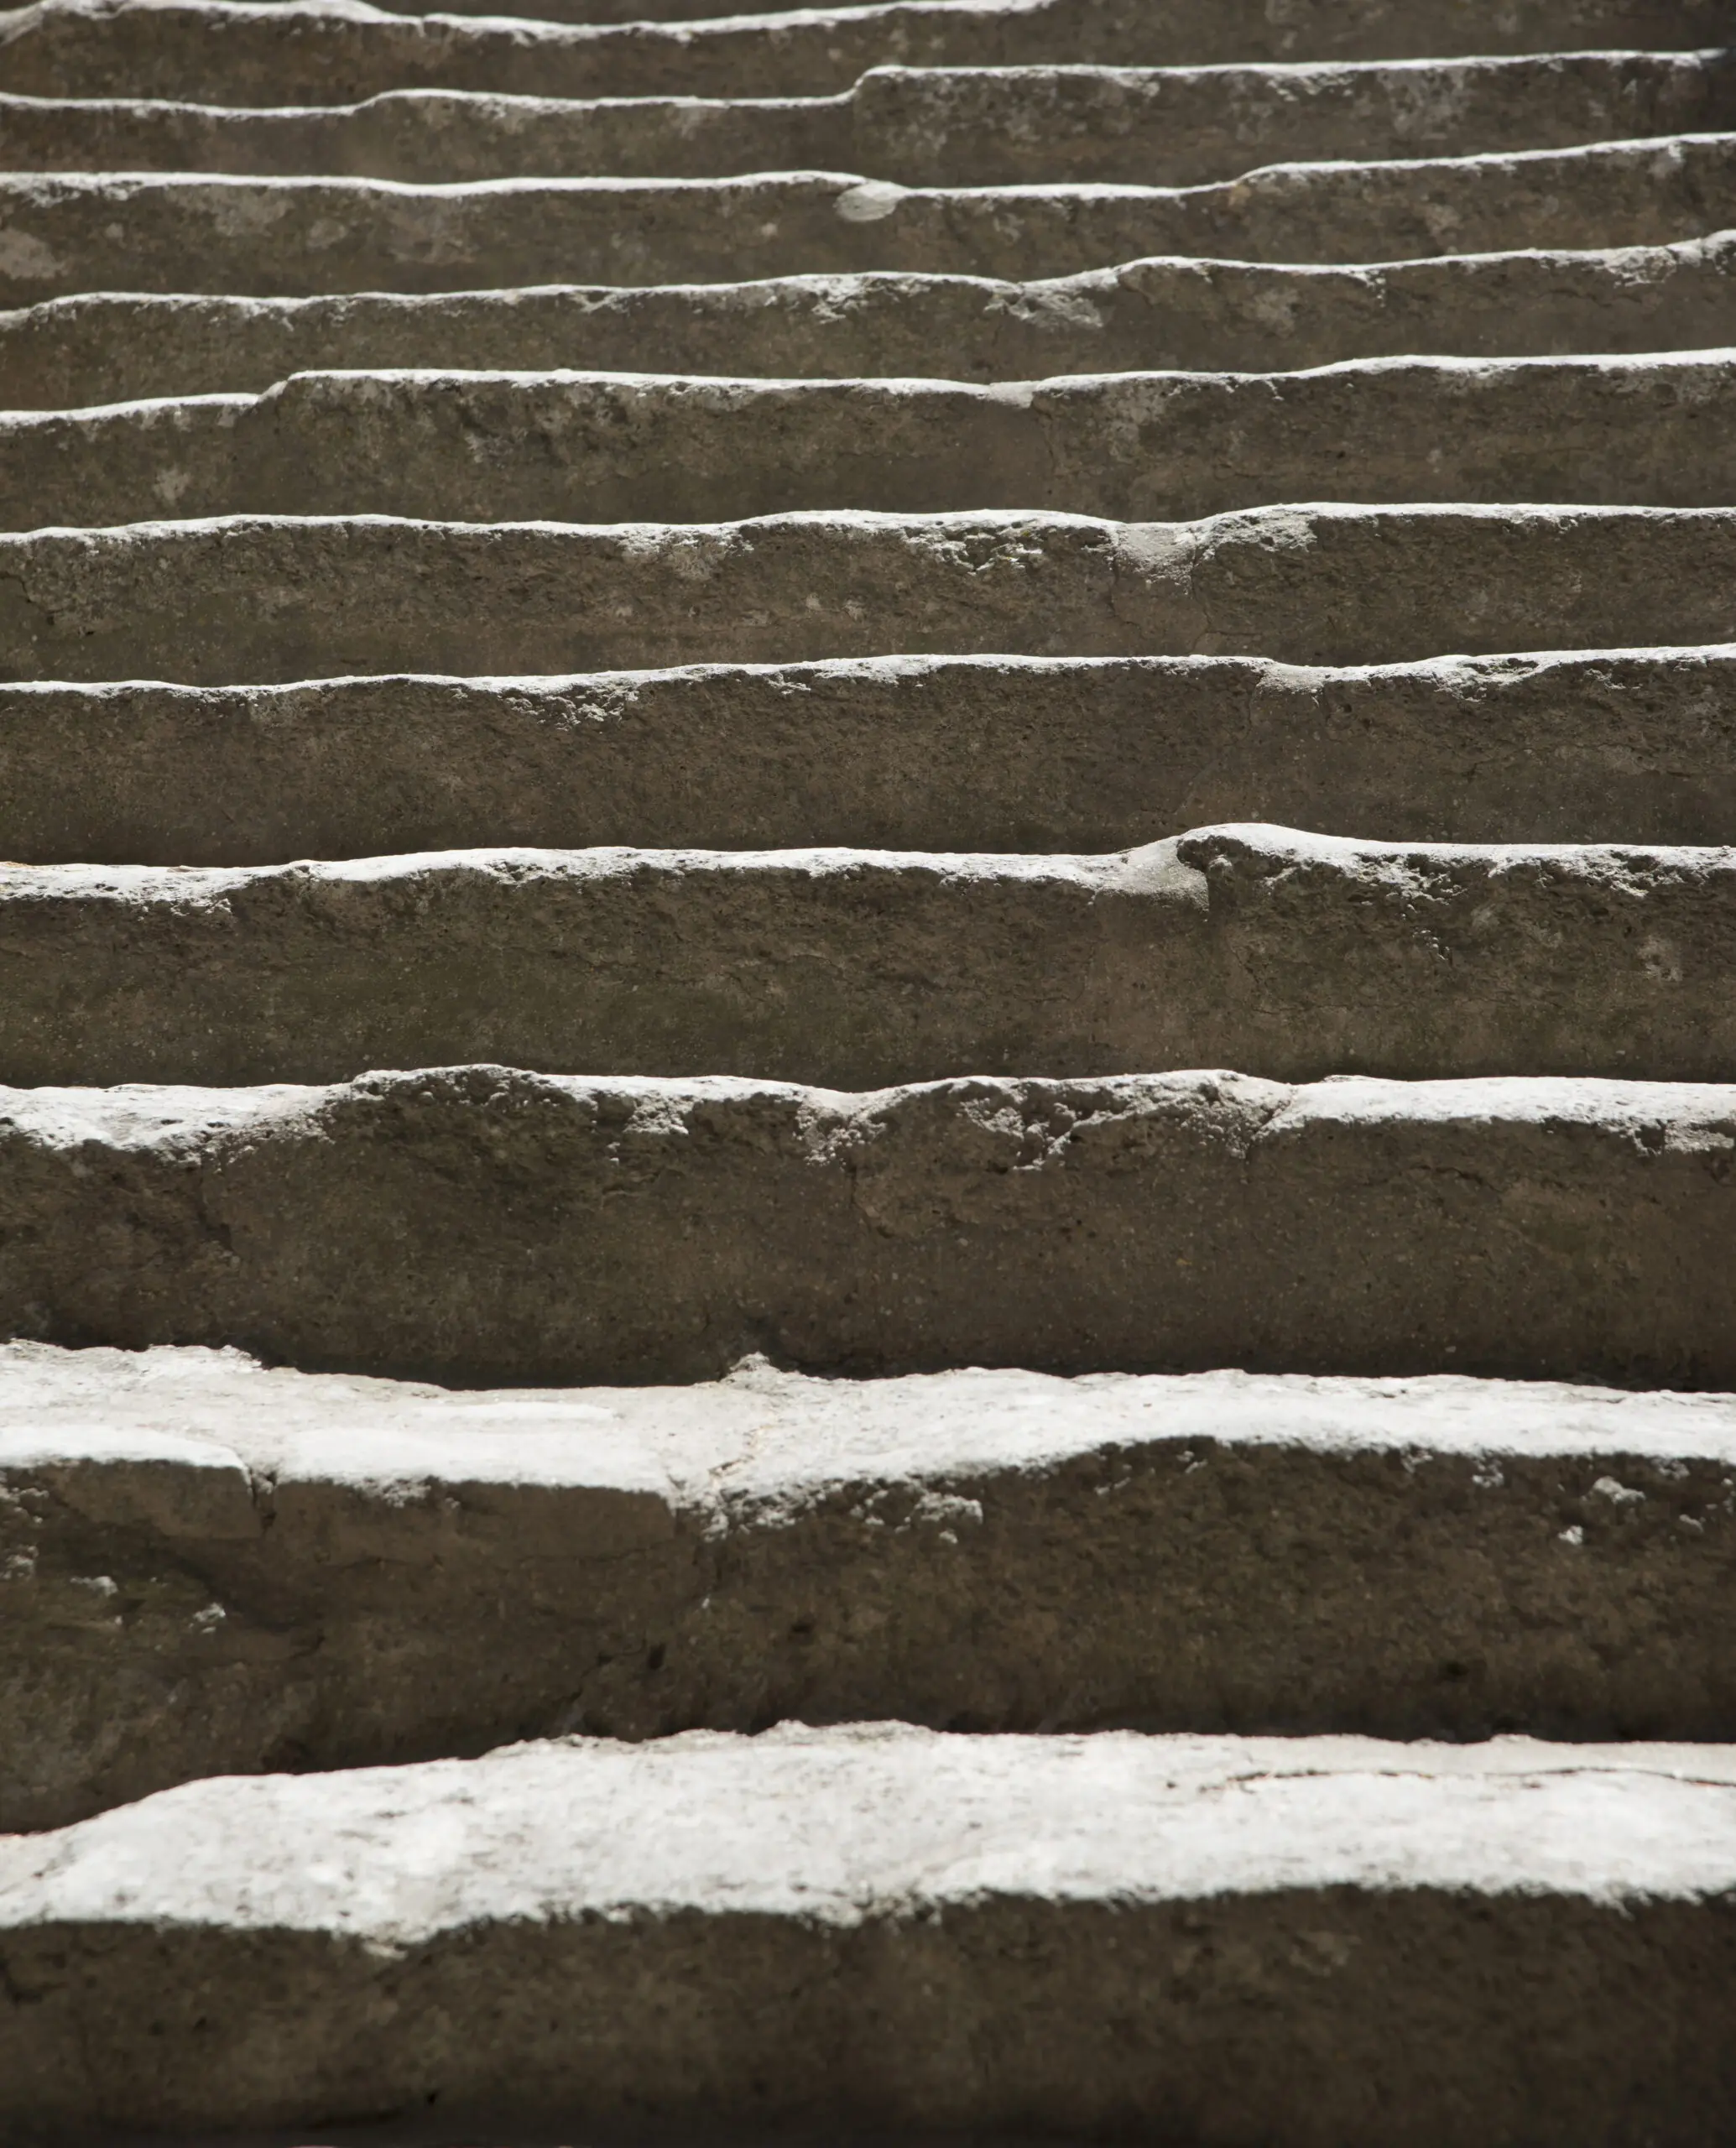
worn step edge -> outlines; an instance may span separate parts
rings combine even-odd
[[[797,514],[716,525],[425,523],[378,517],[218,519],[0,535],[0,679],[161,678],[195,684],[259,683],[416,670],[486,675],[888,654],[1259,654],[1310,665],[1405,661],[1432,655],[1736,641],[1736,509],[1317,506],[1262,509],[1189,523],[1116,524],[1080,517],[1004,513],[896,518],[857,513]]]
[[[1568,148],[1608,139],[1719,133],[1736,126],[1736,70],[1716,50],[1686,54],[1607,52],[1392,62],[1167,70],[1087,66],[967,70],[875,67],[842,95],[823,98],[573,100],[446,90],[394,90],[353,104],[250,109],[158,99],[39,99],[0,95],[0,169],[43,171],[154,170],[303,176],[322,173],[420,183],[581,176],[712,177],[847,164],[866,176],[919,186],[1103,182],[1181,187],[1236,178],[1251,167],[1298,160],[1436,157]]]
[[[1409,1079],[1498,1073],[1624,1076],[1654,1081],[1736,1080],[1736,849],[1379,844],[1230,824],[1099,858],[868,852],[479,851],[248,868],[62,866],[0,868],[0,1080],[11,1083],[340,1082],[370,1067],[483,1061],[578,1074],[735,1075],[863,1089],[965,1072],[1083,1077],[1222,1065],[1287,1082],[1353,1072]]]
[[[915,514],[991,508],[1085,514],[1129,520],[1186,519],[1296,500],[1367,503],[1549,502],[1685,507],[1736,505],[1736,351],[1556,359],[1379,358],[1285,374],[1131,373],[981,386],[940,380],[769,381],[637,374],[383,372],[297,374],[262,395],[175,399],[69,413],[0,413],[0,529],[126,524],[169,511],[181,517],[373,514],[447,521],[685,522],[838,508]]]
[[[1483,1736],[1499,1726],[1574,1736],[1727,1737],[1736,1715],[1736,1664],[1720,1609],[1732,1582],[1736,1400],[1451,1378],[1377,1383],[1210,1373],[1171,1379],[967,1372],[857,1383],[807,1379],[753,1362],[722,1383],[686,1389],[465,1391],[265,1369],[233,1352],[79,1350],[0,1345],[0,1561],[9,1634],[0,1699],[0,1828],[52,1827],[198,1775],[420,1760],[574,1728],[626,1738],[885,1715],[976,1732],[1109,1727]]]
[[[175,2129],[428,2110],[498,2127],[556,2114],[569,2125],[792,2121],[834,2126],[1001,2125],[1066,2136],[1180,2122],[1191,2138],[1306,2144],[1467,2143],[1539,2130],[1584,2142],[1702,2143],[1736,2126],[1736,2080],[1721,2029],[1736,1959],[1736,1761],[1727,1747],[1377,1744],[1359,1739],[963,1739],[887,1725],[633,1744],[538,1744],[414,1769],[223,1780],[183,1787],[60,1833],[0,1843],[0,1924],[15,2001],[0,2018],[0,2101],[15,2139],[126,2120]]]
[[[948,378],[967,381],[1150,370],[1295,370],[1358,358],[1437,354],[1481,357],[1651,352],[1736,345],[1736,232],[1669,247],[1471,256],[1342,268],[1153,258],[1071,277],[1018,284],[976,277],[866,274],[676,287],[560,286],[432,295],[376,293],[306,299],[82,294],[0,314],[0,403],[12,409],[79,407],[164,396],[263,390],[295,372],[358,368],[634,370],[650,354],[680,373],[802,378],[923,377],[943,355]]]
[[[1384,60],[1618,45],[1697,50],[1726,42],[1728,15],[1717,0],[1575,8],[1433,5],[1395,15],[1382,8],[1334,8],[1314,23],[1272,22],[1249,3],[1224,10],[1155,8],[1133,0],[1052,0],[1035,5],[909,4],[676,23],[637,21],[616,27],[386,13],[364,5],[210,4],[208,0],[46,0],[0,15],[0,91],[53,96],[164,96],[231,105],[348,102],[394,88],[425,87],[583,98],[643,95],[765,97],[836,94],[877,64],[970,66],[1061,62],[1144,66]]]
[[[1240,658],[879,658],[783,666],[716,666],[550,678],[373,677],[261,687],[29,684],[0,686],[0,858],[44,863],[242,866],[511,843],[562,849],[624,842],[717,849],[840,845],[898,849],[1091,852],[1124,848],[1215,821],[1254,818],[1351,837],[1374,829],[1401,841],[1736,842],[1736,647],[1465,659],[1332,671]]]
[[[1671,245],[1736,226],[1736,133],[1457,159],[1269,167],[1232,184],[1186,189],[1087,186],[915,190],[826,171],[732,180],[488,181],[442,188],[346,179],[248,179],[217,175],[0,175],[0,304],[14,307],[86,290],[310,296],[358,291],[441,292],[572,282],[647,286],[878,271],[972,274],[1017,281],[1071,274],[1148,255],[1343,265],[1537,248],[1554,249]]]
[[[592,1079],[476,1067],[376,1074],[332,1087],[7,1090],[0,1123],[0,1332],[67,1343],[234,1342],[283,1363],[472,1382],[706,1379],[755,1348],[806,1369],[863,1373],[1014,1364],[1058,1372],[1207,1369],[1391,1374],[1440,1371],[1697,1388],[1734,1385],[1736,1087],[1551,1079],[1398,1083],[1348,1078],[1297,1088],[1226,1072],[1075,1080],[976,1078],[858,1094],[738,1080]]]

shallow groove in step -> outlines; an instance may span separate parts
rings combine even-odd
[[[86,290],[299,296],[360,291],[441,292],[576,281],[644,285],[879,270],[1028,279],[1067,275],[1148,255],[1348,264],[1535,248],[1556,249],[1674,244],[1736,227],[1736,133],[1459,159],[1270,167],[1231,184],[1183,190],[1092,186],[911,190],[842,173],[811,173],[727,180],[524,180],[415,188],[384,181],[148,175],[0,175],[0,302],[14,307]]]
[[[1233,658],[886,658],[779,667],[717,666],[560,678],[373,677],[272,686],[32,684],[0,687],[0,857],[44,863],[246,865],[509,843],[560,848],[625,842],[727,849],[828,845],[1036,852],[1122,849],[1240,813],[1333,834],[1460,842],[1717,843],[1736,842],[1736,648],[1464,659],[1334,672]]]
[[[687,522],[840,508],[909,514],[983,508],[1082,514],[1132,520],[1191,518],[1295,500],[1376,503],[1538,502],[1716,508],[1736,502],[1736,352],[1571,359],[1381,359],[1288,374],[1120,374],[976,387],[946,381],[774,382],[638,375],[399,373],[300,374],[261,396],[166,400],[67,414],[0,414],[0,529],[128,524],[169,511],[181,516],[386,514],[450,521]]]
[[[12,1083],[340,1082],[371,1067],[482,1061],[576,1074],[729,1075],[865,1089],[967,1072],[1086,1077],[1221,1065],[1286,1082],[1354,1072],[1405,1080],[1497,1074],[1624,1076],[1659,1082],[1736,1079],[1736,849],[1405,846],[1229,823],[1106,856],[822,851],[486,850],[248,868],[65,866],[0,868],[0,1080]]]
[[[1476,1737],[1515,1727],[1559,1736],[1723,1737],[1736,1720],[1736,1663],[1723,1617],[1735,1553],[1736,1400],[1445,1378],[1390,1383],[1217,1374],[1138,1379],[969,1371],[865,1383],[814,1380],[753,1361],[723,1382],[689,1388],[464,1390],[266,1369],[237,1353],[164,1348],[138,1354],[0,1346],[0,1562],[11,1575],[6,1673],[0,1681],[0,1828],[51,1828],[199,1775],[404,1763],[573,1730],[619,1738],[884,1717],[983,1732],[1124,1727]]]
[[[694,1380],[717,1376],[751,1350],[806,1369],[862,1374],[976,1364],[1053,1371],[1246,1369],[1395,1374],[1438,1371],[1694,1389],[1735,1384],[1736,1087],[1554,1079],[1399,1083],[1349,1078],[1299,1088],[1218,1071],[1067,1081],[979,1077],[862,1094],[726,1080],[590,1079],[474,1066],[372,1075],[334,1087],[8,1089],[0,1099],[0,1331],[63,1343],[236,1342],[276,1362],[470,1382]]]
[[[1015,6],[906,5],[689,23],[566,27],[538,20],[393,15],[359,4],[210,4],[210,0],[44,0],[0,17],[0,91],[50,96],[109,96],[121,83],[130,95],[238,105],[347,102],[398,88],[430,87],[567,97],[684,95],[760,97],[837,94],[875,65],[978,66],[1062,62],[1137,66],[1433,57],[1619,46],[1693,51],[1727,42],[1729,18],[1722,0],[1674,0],[1671,5],[1497,6],[1321,10],[1315,23],[1251,19],[1255,8],[1163,10],[1131,0],[1061,0]]]
[[[247,109],[159,99],[40,100],[0,95],[0,169],[62,171],[157,170],[303,176],[323,173],[426,184],[525,177],[711,177],[845,164],[867,177],[923,187],[1088,181],[1180,187],[1233,179],[1255,166],[1298,160],[1410,159],[1567,148],[1599,141],[1723,132],[1736,125],[1736,66],[1718,50],[1692,54],[1615,52],[1332,65],[1144,70],[1124,66],[951,70],[874,68],[841,96],[816,99],[700,100],[655,97],[591,101],[397,89],[353,105]]]
[[[0,2107],[21,2127],[100,2125],[112,2111],[169,2129],[440,2109],[450,2126],[560,2118],[581,2128],[807,2119],[835,2138],[853,2124],[1130,2128],[1153,2109],[1183,2114],[1195,2138],[1292,2138],[1359,2147],[1517,2137],[1544,2107],[1573,2139],[1613,2140],[1613,2116],[1632,2111],[1662,2148],[1697,2143],[1736,2120],[1736,2088],[1718,2032],[1735,1958],[1736,1766],[1728,1749],[1676,1745],[1421,1747],[1353,1739],[974,1739],[879,1725],[636,1745],[537,1744],[419,1769],[192,1784],[61,1833],[0,1844],[0,1921],[11,1980],[31,1999],[0,2015]],[[1300,2098],[1315,2124],[1289,2127]]]
[[[1295,663],[1360,664],[1442,654],[1736,641],[1736,509],[1316,507],[1261,509],[1192,523],[1114,524],[1077,517],[1006,513],[896,518],[862,514],[798,514],[714,525],[423,523],[383,518],[258,518],[0,535],[0,678],[70,680],[154,677],[192,684],[263,683],[399,670],[559,672],[687,662],[775,661],[881,654],[1263,654]]]
[[[10,409],[76,407],[178,394],[262,391],[295,372],[361,368],[637,370],[788,378],[926,376],[943,353],[946,378],[971,382],[1165,369],[1278,371],[1384,356],[1553,357],[1736,347],[1736,232],[1665,248],[1509,253],[1337,268],[1154,258],[1034,284],[887,273],[675,287],[560,286],[437,295],[378,293],[306,299],[83,294],[0,314],[0,378]]]

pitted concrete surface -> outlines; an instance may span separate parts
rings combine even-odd
[[[171,2126],[273,2121],[312,2104],[336,2116],[414,2109],[615,2123],[753,2107],[763,2119],[1128,2125],[1154,2108],[1185,2116],[1196,2138],[1281,2137],[1315,2147],[1518,2135],[1544,2109],[1551,2139],[1697,2142],[1736,2116],[1736,2084],[1721,2025],[1736,1942],[1736,1780],[1729,1753],[1679,1746],[1546,1748],[1517,1739],[1472,1750],[1358,1740],[963,1739],[874,1726],[641,1745],[539,1744],[420,1769],[195,1784],[57,1835],[0,1844],[0,1913],[11,1985],[32,1999],[0,2015],[0,2095],[17,2131],[145,2119]],[[318,1856],[261,1859],[263,1843],[320,1843]]]
[[[663,365],[686,373],[793,378],[929,377],[942,352],[948,379],[969,381],[1165,369],[1283,371],[1359,358],[1429,353],[1514,357],[1736,347],[1736,233],[1669,247],[1498,254],[1348,268],[1154,258],[1034,284],[888,273],[667,287],[572,286],[428,295],[376,293],[307,300],[90,293],[0,313],[0,369],[12,409],[65,409],[152,397],[267,389],[295,372],[354,368],[634,372],[654,351]]]
[[[1195,517],[1299,499],[1369,503],[1531,501],[1722,508],[1736,496],[1736,352],[1628,358],[1375,360],[1285,375],[1128,373],[975,388],[946,381],[714,381],[643,374],[357,373],[298,374],[260,396],[183,398],[78,412],[0,414],[0,527],[125,524],[169,510],[182,516],[374,514],[458,521],[698,521],[825,508],[919,514],[977,508],[1050,510],[1137,520]]]
[[[342,102],[404,87],[438,87],[543,96],[788,96],[838,93],[875,65],[984,67],[1061,62],[1139,66],[1409,58],[1647,47],[1677,51],[1716,47],[1728,32],[1721,0],[1581,0],[1574,6],[1485,0],[1469,7],[1441,0],[1396,14],[1377,0],[1337,0],[1274,13],[1258,0],[1223,6],[1150,7],[1139,0],[1044,0],[962,6],[913,0],[894,5],[732,18],[700,24],[630,21],[617,28],[383,13],[357,0],[274,0],[234,6],[205,0],[45,0],[0,16],[0,91],[52,96],[149,96],[242,106]]]
[[[0,535],[0,680],[150,678],[215,685],[428,669],[470,674],[560,672],[684,662],[779,662],[884,653],[1073,654],[1260,654],[1288,662],[1348,665],[1437,654],[1736,641],[1736,509],[1322,507],[1263,509],[1189,524],[1113,524],[1082,517],[1005,513],[896,519],[862,513],[795,514],[721,525],[453,524],[369,517],[234,519]]]
[[[9,1637],[0,1681],[0,1827],[53,1827],[196,1775],[401,1762],[574,1728],[623,1737],[888,1715],[981,1732],[1126,1724],[1481,1736],[1499,1723],[1568,1735],[1727,1736],[1736,1717],[1736,1670],[1721,1608],[1731,1584],[1736,1400],[1443,1378],[1388,1383],[1212,1373],[1176,1378],[967,1372],[867,1382],[816,1381],[752,1362],[723,1382],[687,1388],[473,1391],[263,1369],[236,1352],[77,1350],[0,1346],[0,1592]]]
[[[1102,858],[863,852],[481,851],[249,869],[72,866],[0,868],[0,1079],[15,1084],[340,1081],[370,1068],[485,1061],[561,1072],[763,1077],[859,1089],[961,1073],[1094,1075],[1220,1065],[1287,1081],[1356,1071],[1403,1079],[1504,1073],[1631,1076],[1658,1082],[1736,1079],[1736,850],[1380,845],[1233,824]]]
[[[922,186],[1092,181],[1182,186],[1236,177],[1255,165],[1300,159],[1407,158],[1564,148],[1608,139],[1718,133],[1736,124],[1736,69],[1717,50],[1697,54],[1619,53],[1327,65],[1165,70],[1079,66],[977,70],[873,68],[843,95],[826,98],[576,100],[451,91],[390,91],[358,104],[253,110],[169,100],[0,98],[0,169],[70,171],[147,169],[301,175],[323,172],[428,184],[529,176],[700,177],[812,168],[844,161],[864,176]]]
[[[628,842],[726,850],[840,845],[884,849],[1071,852],[1129,848],[1252,807],[1267,820],[1343,836],[1378,826],[1411,842],[1719,843],[1736,839],[1736,648],[1473,658],[1330,671],[1235,658],[881,658],[784,666],[706,666],[565,678],[373,677],[262,687],[28,684],[0,688],[0,856],[46,863],[253,865],[516,843],[557,849]]]
[[[864,1374],[977,1363],[1066,1372],[1210,1368],[1593,1379],[1624,1385],[1731,1387],[1736,1087],[1585,1080],[1333,1081],[1301,1088],[1217,1071],[1066,1081],[983,1077],[860,1094],[733,1080],[583,1079],[479,1067],[375,1074],[334,1087],[12,1089],[0,1118],[0,1322],[13,1334],[67,1343],[235,1342],[294,1363],[463,1381],[677,1381],[715,1377],[753,1349],[804,1369]]]
[[[637,285],[878,270],[987,275],[1015,281],[1075,274],[1148,255],[1354,264],[1498,250],[1653,246],[1709,236],[1736,226],[1736,133],[1457,159],[1274,166],[1236,181],[1184,190],[1101,185],[920,190],[834,171],[714,180],[531,180],[432,187],[359,180],[113,174],[0,175],[0,302],[12,308],[86,290],[295,296],[376,290],[439,292],[578,281]]]

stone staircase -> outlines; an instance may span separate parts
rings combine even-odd
[[[1122,2137],[1202,2148],[1654,2148],[1736,2139],[1736,11],[1728,0],[916,0],[745,18],[550,0],[534,19],[320,0],[45,0],[0,18],[0,2140],[461,2142]]]

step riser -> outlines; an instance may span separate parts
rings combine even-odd
[[[1736,1825],[1728,1759],[1650,1746],[1558,1754],[1521,1742],[1462,1758],[1356,1741],[985,1741],[868,1730],[648,1747],[535,1747],[425,1770],[196,1785],[61,1835],[0,1847],[8,1984],[28,1998],[0,2017],[0,2078],[12,2137],[125,2121],[179,2130],[430,2109],[495,2138],[532,2118],[572,2130],[800,2121],[832,2135],[867,2127],[1135,2133],[1160,2111],[1200,2140],[1278,2139],[1316,2148],[1538,2137],[1616,2146],[1634,2137],[1693,2148],[1736,2127],[1736,2078],[1721,2031],[1736,1961]],[[318,1845],[315,1854],[264,1859],[262,1844]]]
[[[8,1331],[65,1342],[237,1342],[285,1362],[470,1382],[713,1378],[754,1348],[811,1369],[859,1373],[1002,1363],[1056,1371],[1204,1368],[1578,1378],[1681,1387],[1736,1385],[1730,1320],[1736,1089],[1624,1083],[1325,1084],[1299,1091],[1233,1075],[1154,1076],[1087,1083],[977,1080],[857,1097],[793,1087],[569,1081],[489,1068],[372,1077],[337,1089],[8,1092],[0,1204],[0,1321]]]
[[[485,1061],[563,1072],[746,1076],[862,1089],[967,1072],[1086,1076],[1218,1065],[1290,1082],[1353,1071],[1407,1080],[1518,1072],[1716,1082],[1736,1077],[1736,851],[1453,851],[1339,842],[1259,827],[1204,830],[1113,858],[1041,860],[877,853],[510,852],[231,873],[72,867],[0,872],[0,1081],[14,1083],[339,1082],[370,1067]]]
[[[1587,350],[1641,353],[1736,346],[1736,238],[1728,235],[1666,249],[1547,255],[1514,254],[1342,271],[1150,260],[1043,284],[869,276],[671,289],[592,288],[415,297],[378,294],[296,300],[84,295],[0,315],[0,382],[11,409],[68,408],[168,395],[263,390],[298,371],[352,368],[638,370],[650,354],[672,372],[785,378],[926,377],[943,354],[947,378],[970,381],[1162,369],[1277,371],[1385,355],[1564,356]]]
[[[981,1373],[845,1386],[759,1372],[713,1388],[464,1395],[273,1373],[197,1353],[53,1353],[27,1346],[0,1355],[0,1572],[8,1573],[8,1643],[0,1697],[0,1828],[54,1827],[201,1775],[399,1763],[577,1729],[619,1738],[884,1717],[988,1732],[1123,1725],[1478,1738],[1499,1725],[1563,1736],[1728,1737],[1736,1719],[1736,1668],[1723,1617],[1736,1548],[1727,1488],[1736,1444],[1732,1403],[1450,1381],[1389,1386],[1222,1377],[1077,1383]]]
[[[66,415],[0,415],[0,528],[121,524],[157,516],[383,514],[456,521],[698,521],[842,507],[904,514],[986,508],[1071,513],[1132,520],[1185,519],[1290,501],[1561,503],[1721,508],[1736,498],[1736,357],[1588,362],[1383,362],[1303,375],[1139,375],[974,389],[943,382],[759,383],[602,377],[300,375],[262,398],[170,402]]]
[[[437,91],[394,91],[358,106],[265,112],[169,102],[0,101],[0,169],[61,171],[153,170],[300,175],[323,173],[423,183],[527,177],[706,177],[837,166],[918,187],[1102,181],[1181,187],[1233,178],[1256,165],[1301,159],[1424,158],[1566,148],[1604,140],[1723,132],[1736,125],[1736,71],[1716,56],[1614,54],[1360,68],[1191,70],[874,71],[842,97],[769,102],[485,100]]]
[[[1647,6],[1467,8],[1439,3],[1396,20],[1384,8],[1321,9],[1314,23],[1274,22],[1251,0],[1229,10],[1192,10],[1180,18],[1129,0],[1066,0],[1031,8],[900,7],[663,28],[641,21],[616,29],[363,15],[283,4],[224,11],[193,5],[91,11],[50,4],[0,18],[0,90],[46,97],[106,97],[123,83],[129,95],[258,107],[347,103],[395,89],[424,87],[576,98],[678,95],[748,98],[838,94],[877,64],[966,67],[1079,63],[1148,67],[1269,61],[1354,60],[1620,48],[1691,50],[1720,46],[1729,27],[1719,0]]]
[[[1306,672],[1239,659],[919,660],[508,681],[394,679],[204,691],[144,686],[0,687],[0,857],[44,863],[249,865],[513,843],[563,848],[626,842],[717,848],[848,845],[898,849],[1091,852],[1123,848],[1210,821],[1250,817],[1351,837],[1375,827],[1405,841],[1717,843],[1736,841],[1736,651],[1452,661],[1361,673]]]
[[[1280,166],[1247,181],[1210,188],[907,191],[838,174],[715,181],[533,181],[416,190],[362,180],[92,176],[0,177],[0,210],[9,238],[0,267],[0,304],[15,307],[85,290],[305,296],[356,291],[436,292],[588,281],[640,285],[881,270],[986,275],[1018,280],[1071,274],[1146,255],[1352,263],[1502,250],[1668,245],[1736,226],[1736,135],[1415,166]]]
[[[361,519],[211,522],[0,537],[0,677],[67,680],[140,677],[210,684],[288,680],[392,670],[528,674],[686,662],[785,661],[886,653],[1072,654],[1258,654],[1298,663],[1349,664],[1499,651],[1736,641],[1736,511],[1280,508],[1200,524],[1120,524],[1035,516],[939,517],[914,523],[821,515],[705,527],[474,526]]]

